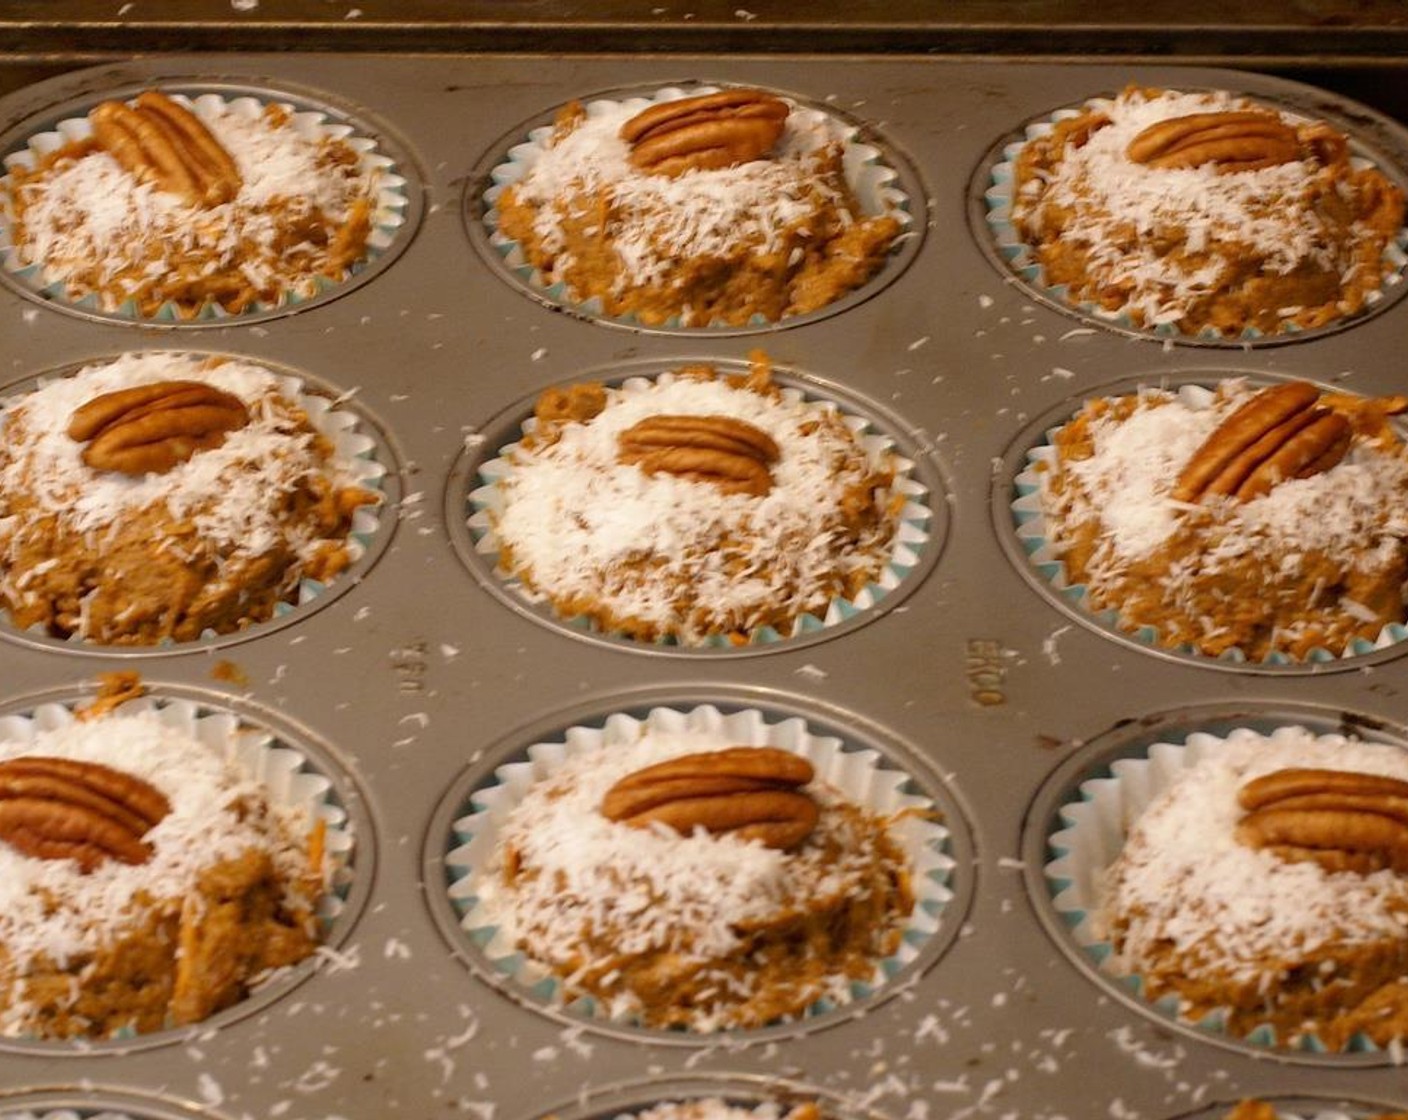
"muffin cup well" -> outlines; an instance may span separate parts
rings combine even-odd
[[[677,315],[660,324],[643,325],[634,314],[607,316],[599,296],[576,301],[563,282],[551,282],[527,260],[521,245],[500,231],[497,201],[505,189],[522,179],[539,159],[555,130],[551,122],[515,134],[480,176],[472,177],[470,190],[482,190],[482,195],[467,197],[467,219],[477,247],[482,238],[490,262],[538,300],[588,320],[653,331],[680,332],[749,333],[814,321],[838,312],[868,297],[903,271],[917,251],[924,232],[922,191],[917,177],[896,152],[872,141],[869,130],[828,108],[812,106],[791,97],[784,97],[806,125],[843,147],[843,171],[863,217],[890,215],[902,225],[885,263],[868,281],[820,309],[773,322],[757,315],[742,327],[716,321],[700,326],[684,326]],[[637,112],[656,104],[718,92],[721,86],[702,84],[685,87],[676,86],[595,98],[583,103],[588,117],[598,116],[622,106]]]
[[[140,712],[155,712],[163,724],[181,731],[259,783],[271,806],[300,813],[311,824],[321,821],[325,828],[325,885],[316,910],[322,941],[320,951],[330,951],[347,933],[365,894],[364,870],[370,867],[369,837],[363,834],[361,819],[349,812],[347,784],[336,775],[329,759],[282,737],[275,728],[207,703],[179,697],[148,695],[124,703],[109,719],[123,719]],[[49,1055],[86,1055],[108,1051],[123,1052],[189,1040],[191,1026],[144,1033],[124,1031],[106,1039],[62,1040],[0,1037],[0,1048]],[[252,986],[247,998],[197,1024],[195,1030],[208,1031],[263,1008],[310,974],[319,962],[319,952],[289,968],[279,969]],[[44,702],[0,717],[0,741],[26,743],[39,732],[70,726],[90,698]]]
[[[1166,651],[1172,648],[1160,642],[1160,632],[1156,626],[1126,623],[1116,608],[1096,609],[1090,604],[1088,586],[1071,582],[1061,555],[1061,542],[1050,540],[1041,501],[1042,475],[1058,462],[1054,441],[1061,424],[1045,429],[1042,442],[1027,448],[1012,487],[1017,497],[1008,501],[1011,524],[1029,571],[1041,587],[1103,629],[1125,636],[1153,650]],[[1233,648],[1214,659],[1185,644],[1172,650],[1205,663],[1290,669],[1338,664],[1387,649],[1408,638],[1408,625],[1393,622],[1383,627],[1373,641],[1355,638],[1340,652],[1317,647],[1301,660],[1275,650],[1260,663],[1250,662],[1242,650]],[[1213,391],[1203,384],[1191,382],[1171,387],[1182,404],[1193,409],[1207,408],[1213,400]]]
[[[842,406],[839,415],[872,460],[886,452],[892,453],[896,472],[892,490],[904,501],[889,550],[878,576],[852,599],[832,599],[823,613],[799,615],[788,633],[768,625],[749,632],[745,646],[763,647],[820,633],[862,615],[905,586],[912,586],[941,543],[941,527],[932,504],[931,488],[917,462],[901,454],[894,438],[867,418]],[[498,565],[499,545],[493,529],[494,515],[504,502],[499,484],[513,473],[512,455],[518,444],[516,438],[476,465],[468,484],[469,536],[476,559],[491,570],[502,590],[573,630],[612,639],[641,648],[668,648],[694,652],[736,650],[739,645],[726,634],[713,634],[701,645],[685,645],[671,638],[649,645],[623,634],[603,633],[587,616],[563,617],[545,599]],[[631,376],[618,384],[623,393],[643,392],[655,383],[668,384],[676,375],[668,370],[655,376]],[[832,404],[795,385],[778,381],[784,399],[790,403]],[[537,423],[530,414],[520,425],[520,437],[532,433]],[[721,373],[737,372],[731,363],[714,363]]]
[[[940,928],[946,904],[954,897],[949,884],[956,862],[949,852],[950,829],[928,817],[935,803],[912,790],[908,774],[883,765],[879,751],[848,749],[839,737],[814,733],[803,718],[776,719],[755,708],[726,713],[710,704],[689,709],[657,707],[640,717],[616,712],[599,725],[568,726],[551,741],[538,742],[494,770],[494,781],[472,790],[451,824],[444,859],[448,898],[462,933],[517,994],[575,1018],[645,1030],[629,1012],[615,1016],[590,997],[571,998],[550,970],[527,957],[502,935],[490,906],[480,897],[490,876],[500,827],[530,787],[548,777],[567,758],[633,742],[646,733],[686,732],[704,734],[719,745],[773,746],[804,756],[815,766],[817,780],[837,788],[847,799],[880,816],[900,815],[889,832],[911,859],[911,886],[917,898],[895,953],[875,962],[874,972],[865,982],[853,982],[844,1001],[821,1000],[806,1011],[807,1020],[870,998],[917,958]],[[707,1033],[650,1032],[707,1041],[718,1036]]]
[[[1271,335],[1249,326],[1239,337],[1226,337],[1208,327],[1196,335],[1185,334],[1171,322],[1150,327],[1137,325],[1126,313],[1109,311],[1092,302],[1075,300],[1065,284],[1048,284],[1034,248],[1023,240],[1011,222],[1017,161],[1025,145],[1050,134],[1056,125],[1109,102],[1110,98],[1093,98],[1079,106],[1063,108],[1021,127],[1022,138],[1001,144],[983,165],[981,189],[985,232],[997,259],[1032,295],[1097,325],[1129,334],[1183,344],[1244,349],[1249,345],[1265,345],[1317,337],[1361,320],[1387,304],[1387,296],[1397,296],[1408,266],[1408,227],[1402,228],[1383,250],[1385,273],[1379,288],[1365,296],[1366,307],[1356,315],[1308,330],[1291,324]],[[1351,162],[1356,171],[1375,166],[1393,181],[1402,185],[1402,173],[1383,165],[1375,155],[1358,143],[1351,128],[1335,122],[1349,137],[1352,151]],[[1255,98],[1277,108],[1272,101],[1259,96]],[[1292,110],[1286,110],[1290,116],[1305,120]]]
[[[1054,813],[1045,842],[1047,859],[1040,872],[1052,911],[1092,969],[1136,1002],[1164,1018],[1251,1051],[1273,1051],[1281,1055],[1320,1056],[1327,1061],[1356,1058],[1360,1063],[1386,1060],[1388,1053],[1363,1036],[1355,1036],[1343,1050],[1332,1052],[1311,1032],[1290,1041],[1281,1041],[1269,1023],[1236,1037],[1226,1029],[1227,1009],[1217,1009],[1197,1019],[1185,1014],[1176,993],[1149,1000],[1141,976],[1126,974],[1115,966],[1113,946],[1099,929],[1099,902],[1103,881],[1122,850],[1130,827],[1184,772],[1216,754],[1229,742],[1248,737],[1269,742],[1296,737],[1308,729],[1284,724],[1266,732],[1239,726],[1223,734],[1192,730],[1184,739],[1154,742],[1136,754],[1115,759],[1103,767],[1092,766]],[[1343,735],[1327,731],[1320,736],[1329,746],[1347,741]]]
[[[358,507],[353,513],[346,542],[349,568],[329,583],[309,578],[301,579],[296,590],[296,602],[278,601],[270,619],[230,633],[204,632],[197,641],[202,645],[223,645],[255,636],[273,624],[326,602],[353,584],[357,567],[363,570],[376,558],[394,526],[390,510],[400,491],[388,446],[370,423],[340,397],[332,397],[298,376],[267,363],[249,362],[274,376],[279,394],[305,411],[313,428],[332,444],[334,457],[348,475],[348,483],[378,495],[380,500]],[[121,652],[124,656],[187,651],[197,643],[167,641],[155,646],[114,646],[91,642],[75,633],[66,639],[49,636],[41,623],[24,630],[16,629],[0,611],[0,635],[71,652]],[[38,377],[33,384],[37,389],[61,378],[110,363],[95,362]],[[26,389],[18,389],[0,401],[0,405],[21,403]]]
[[[248,93],[182,92],[169,88],[162,90],[204,121],[229,113],[253,120],[274,105],[289,114],[289,124],[302,138],[340,140],[358,153],[361,170],[375,176],[374,204],[365,252],[340,278],[308,277],[313,290],[308,293],[285,291],[276,303],[255,302],[243,312],[231,313],[215,301],[207,301],[192,315],[183,315],[174,303],[165,303],[152,315],[143,315],[131,299],[113,309],[105,308],[97,292],[74,299],[67,294],[67,280],[41,262],[24,264],[12,235],[13,214],[8,201],[7,176],[0,177],[0,263],[5,277],[24,294],[88,315],[116,321],[177,326],[200,326],[267,318],[288,313],[348,289],[358,277],[371,275],[383,258],[387,261],[405,245],[419,212],[413,204],[403,156],[394,159],[387,144],[364,134],[365,126],[341,118],[337,111],[312,102],[291,100],[276,92],[259,90]],[[22,137],[21,146],[3,156],[6,170],[32,169],[49,154],[67,144],[88,139],[93,134],[87,108],[72,110],[81,114],[27,125],[11,134]]]

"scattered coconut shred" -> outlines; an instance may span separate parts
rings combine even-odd
[[[559,438],[545,446],[514,447],[493,520],[494,533],[509,553],[508,567],[532,590],[551,598],[569,617],[588,612],[607,630],[623,629],[647,641],[666,635],[697,645],[713,634],[750,631],[771,624],[786,632],[800,613],[823,613],[832,599],[849,597],[879,575],[894,539],[899,517],[891,512],[896,461],[888,451],[864,445],[823,405],[765,395],[716,380],[665,377],[642,389],[607,389],[607,406],[589,421],[563,425]],[[617,462],[618,436],[637,422],[662,414],[727,416],[764,430],[780,448],[769,492],[761,497],[725,493],[715,485]],[[849,499],[871,514],[848,526],[844,506]]]
[[[304,880],[307,870],[307,846],[293,838],[307,835],[310,825],[303,810],[271,805],[263,788],[185,730],[149,709],[89,720],[37,721],[34,735],[0,742],[0,762],[34,756],[77,760],[104,765],[141,779],[166,797],[171,811],[143,837],[153,850],[149,861],[132,866],[110,858],[85,875],[75,860],[33,858],[0,841],[0,941],[7,970],[21,977],[32,962],[45,960],[62,969],[69,959],[91,956],[141,925],[143,915],[161,902],[193,897],[202,871],[252,850],[270,852],[280,879],[290,885]],[[13,991],[0,1019],[0,1034],[14,1034],[30,1012]],[[294,910],[306,905],[306,899],[288,898]]]
[[[679,1015],[666,1021],[704,1032],[738,1025],[733,1016],[758,992],[757,961],[737,958],[750,944],[776,957],[778,947],[769,941],[753,944],[748,933],[782,923],[791,965],[782,972],[785,982],[803,993],[801,1007],[823,998],[849,1003],[851,980],[870,976],[906,917],[897,907],[876,912],[865,934],[868,952],[860,962],[829,960],[830,975],[807,974],[823,937],[799,938],[795,927],[799,914],[829,913],[849,897],[862,898],[876,890],[877,880],[906,873],[898,847],[886,852],[854,816],[837,811],[845,803],[836,791],[816,781],[806,788],[822,810],[813,838],[789,853],[725,834],[636,828],[608,820],[599,810],[607,790],[629,773],[678,756],[721,748],[715,733],[645,733],[638,741],[572,754],[546,778],[533,785],[507,815],[498,833],[493,865],[486,869],[477,893],[488,923],[565,979],[569,999],[588,991],[607,1001],[611,1018],[669,1010]],[[693,982],[691,1004],[671,1009],[646,1007],[640,992],[663,992],[682,978]]]

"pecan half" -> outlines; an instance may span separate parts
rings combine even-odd
[[[772,149],[782,134],[790,109],[787,103],[758,89],[731,89],[716,93],[657,104],[628,120],[620,129],[620,136],[630,144],[629,163],[649,173],[673,177],[688,171],[726,168],[762,158]]]
[[[775,748],[733,747],[724,750],[686,755],[633,772],[614,784],[604,797],[601,811],[607,819],[642,828],[660,823],[686,835],[701,827],[712,833],[730,833],[746,840],[758,840],[770,847],[786,850],[800,845],[814,829],[820,812],[815,802],[798,788],[810,782],[815,774],[810,763],[795,754]]]
[[[618,461],[637,465],[649,475],[662,471],[692,480],[712,482],[728,493],[744,493],[760,497],[770,492],[772,481],[769,467],[781,454],[772,437],[752,424],[731,417],[712,415],[661,415],[648,417],[618,434]]]
[[[1207,496],[1232,495],[1244,502],[1264,494],[1281,481],[1311,476],[1331,469],[1345,456],[1353,436],[1349,422],[1337,412],[1318,406],[1319,391],[1308,382],[1291,382],[1261,391],[1224,420],[1200,446],[1181,473],[1171,494],[1176,501],[1193,502]]]
[[[1250,812],[1237,825],[1235,837],[1243,845],[1270,850],[1287,861],[1315,861],[1327,870],[1366,873],[1387,868],[1408,873],[1408,782],[1379,775],[1311,768],[1294,768],[1272,772],[1245,784],[1238,793],[1239,805]]]
[[[72,416],[66,433],[77,442],[89,444],[82,453],[83,461],[93,468],[130,474],[165,473],[200,451],[220,446],[227,434],[248,424],[249,414],[239,397],[199,381],[163,381],[103,394],[84,403]]]
[[[1157,122],[1140,132],[1127,146],[1126,155],[1134,162],[1162,169],[1189,169],[1212,163],[1220,174],[1260,169],[1295,160],[1301,157],[1300,143],[1295,130],[1283,122],[1277,114],[1262,109],[1192,114]]]
[[[152,182],[159,190],[179,195],[192,206],[210,207],[231,201],[239,192],[243,180],[232,157],[195,114],[163,94],[150,89],[137,96],[135,107],[119,101],[103,101],[89,114],[95,139],[123,168],[143,182]]]
[[[142,838],[171,811],[168,801],[159,791],[138,777],[100,764],[62,758],[34,756],[0,762],[0,839],[24,854],[42,859],[74,859],[86,875],[108,859],[134,865],[148,861],[152,848]]]

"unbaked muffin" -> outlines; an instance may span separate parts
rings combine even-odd
[[[1170,327],[1183,334],[1239,337],[1319,327],[1357,315],[1400,267],[1389,256],[1404,220],[1404,190],[1376,167],[1352,154],[1348,138],[1332,126],[1228,91],[1184,92],[1130,87],[1115,97],[1099,99],[1031,134],[1015,158],[1010,218],[1025,257],[1040,268],[1040,283],[1102,316],[1143,328]]]
[[[371,511],[381,498],[374,486],[381,466],[340,452],[332,435],[314,423],[290,380],[248,361],[164,352],[134,353],[88,367],[9,400],[0,420],[0,600],[15,627],[103,644],[146,645],[236,631],[271,617],[282,604],[297,602],[302,588],[334,579],[360,552],[352,532],[361,510]]]
[[[904,225],[883,200],[871,200],[869,213],[856,197],[845,156],[850,130],[829,116],[756,89],[734,88],[687,97],[592,102],[589,111],[576,101],[563,108],[531,161],[508,165],[516,176],[496,198],[491,217],[500,236],[516,244],[547,290],[562,284],[570,304],[598,301],[604,314],[652,325],[675,322],[686,327],[774,322],[825,307],[866,282],[884,264]]]

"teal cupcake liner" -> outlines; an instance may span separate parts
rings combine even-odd
[[[508,187],[518,182],[532,169],[553,136],[554,125],[544,125],[529,131],[526,140],[509,148],[504,161],[490,170],[491,184],[483,195],[485,225],[489,242],[508,271],[547,301],[577,316],[630,326],[644,326],[635,314],[608,316],[599,297],[575,300],[564,281],[552,282],[527,260],[520,243],[501,232],[497,200]],[[921,233],[910,194],[902,187],[899,172],[887,163],[881,149],[859,139],[861,128],[832,114],[792,102],[792,112],[825,131],[830,140],[843,144],[843,171],[864,217],[891,216],[902,225],[896,244]],[[668,86],[647,96],[587,101],[583,107],[589,116],[599,116],[623,104],[637,113],[658,103],[719,92],[719,86],[701,85],[687,88]],[[701,326],[686,326],[674,315],[662,323],[649,325],[649,329],[738,331],[741,327],[715,321]],[[761,330],[777,326],[778,322],[754,314],[741,329]],[[803,316],[788,317],[782,321],[823,316],[831,310],[829,306]],[[876,283],[874,276],[863,288]]]
[[[896,952],[875,962],[873,973],[863,981],[851,981],[844,997],[822,999],[806,1010],[808,1020],[871,997],[913,961],[939,929],[952,894],[950,883],[956,864],[949,852],[949,829],[928,817],[935,805],[929,798],[915,792],[909,776],[883,765],[879,751],[850,749],[837,737],[813,734],[802,718],[772,719],[753,709],[727,713],[707,704],[691,709],[653,708],[642,719],[623,713],[611,715],[599,726],[573,726],[552,741],[532,744],[523,755],[496,768],[492,782],[472,792],[462,814],[452,823],[445,860],[448,896],[464,935],[497,974],[525,997],[579,1019],[631,1027],[641,1026],[633,1011],[607,1008],[590,996],[572,994],[547,967],[523,954],[501,930],[485,887],[494,870],[499,828],[530,787],[550,776],[569,757],[633,743],[646,733],[707,732],[721,747],[738,745],[779,747],[805,757],[815,766],[817,780],[838,790],[849,800],[881,816],[900,815],[889,831],[911,859],[911,885],[917,899]]]
[[[1234,339],[1207,327],[1194,336],[1183,333],[1172,322],[1140,327],[1125,313],[1109,311],[1096,303],[1073,298],[1068,285],[1048,283],[1034,247],[1024,241],[1011,222],[1016,162],[1025,144],[1050,134],[1058,123],[1081,115],[1086,109],[1098,109],[1106,99],[1093,99],[1081,107],[1058,110],[1050,117],[1024,126],[1024,139],[1005,144],[1000,158],[991,168],[988,182],[984,190],[985,218],[995,249],[1007,268],[1037,295],[1043,295],[1081,315],[1122,331],[1168,341],[1237,347],[1266,340],[1280,340],[1300,334],[1318,334],[1329,328],[1323,327],[1310,332],[1292,323],[1272,335],[1250,326]],[[1361,319],[1385,298],[1386,291],[1403,283],[1408,266],[1408,228],[1404,228],[1385,246],[1383,257],[1385,272],[1380,288],[1365,295],[1366,308],[1346,322]],[[1353,155],[1350,160],[1357,171],[1378,165],[1364,155]]]
[[[1026,451],[1026,465],[1013,482],[1017,497],[1010,504],[1015,534],[1032,568],[1041,575],[1056,595],[1105,627],[1128,636],[1147,646],[1229,664],[1248,664],[1247,654],[1235,647],[1213,659],[1187,643],[1170,647],[1160,642],[1161,632],[1156,626],[1135,624],[1124,619],[1117,608],[1097,609],[1090,604],[1088,584],[1072,583],[1062,558],[1062,544],[1049,538],[1042,503],[1042,480],[1059,462],[1054,444],[1060,426],[1046,430],[1044,442]],[[1340,653],[1323,647],[1312,649],[1303,660],[1274,650],[1258,663],[1269,666],[1335,662],[1384,650],[1408,638],[1408,626],[1391,622],[1371,641],[1356,637]],[[1181,402],[1192,408],[1206,408],[1213,399],[1213,392],[1202,385],[1185,385],[1176,389]]]
[[[800,614],[789,633],[768,625],[749,632],[746,645],[768,645],[819,632],[843,623],[873,607],[898,588],[921,563],[925,549],[931,547],[933,512],[929,505],[929,489],[913,474],[914,462],[895,454],[894,490],[905,498],[888,557],[878,577],[852,599],[834,598],[822,614]],[[505,587],[531,604],[548,604],[547,597],[528,588],[513,574],[498,565],[499,546],[493,528],[494,513],[504,504],[499,484],[513,473],[512,457],[518,446],[517,440],[499,449],[495,456],[480,465],[475,476],[479,484],[470,491],[468,526],[475,551],[485,557]],[[862,447],[872,456],[895,448],[893,438],[873,430],[868,420],[852,414],[843,414],[844,421]],[[577,630],[634,643],[630,635],[602,630],[587,616],[556,616],[563,624]],[[701,646],[684,646],[669,636],[653,644],[673,648],[737,648],[726,634],[711,635]],[[633,377],[620,384],[625,392],[644,390],[655,382],[668,383],[674,375],[667,372],[656,378]],[[815,400],[794,387],[781,387],[784,399],[793,403]],[[534,431],[537,422],[531,416],[521,425],[524,436]]]
[[[1223,736],[1194,731],[1184,742],[1158,742],[1138,756],[1119,759],[1078,785],[1079,800],[1068,801],[1058,809],[1059,823],[1047,838],[1049,861],[1041,868],[1052,907],[1087,960],[1104,979],[1170,1020],[1217,1038],[1232,1038],[1264,1050],[1318,1055],[1384,1053],[1383,1049],[1362,1034],[1354,1037],[1342,1051],[1332,1051],[1310,1031],[1291,1039],[1279,1038],[1274,1027],[1266,1023],[1241,1036],[1228,1035],[1226,1010],[1215,1010],[1199,1018],[1187,1014],[1176,994],[1149,1000],[1143,977],[1122,972],[1115,963],[1113,945],[1100,931],[1098,915],[1102,882],[1121,852],[1130,826],[1182,773],[1214,755],[1231,739],[1248,734],[1275,742],[1278,734],[1299,731],[1289,727],[1267,736],[1243,727]],[[1344,742],[1344,736],[1325,736]]]
[[[375,140],[357,134],[353,125],[336,119],[323,110],[248,95],[228,99],[211,92],[192,97],[172,92],[171,98],[206,120],[231,112],[251,119],[259,117],[271,103],[289,114],[289,125],[304,137],[340,140],[358,153],[362,170],[376,177],[376,196],[365,254],[337,281],[320,275],[308,279],[313,289],[310,293],[286,292],[274,303],[256,302],[240,313],[231,313],[216,302],[207,302],[192,316],[182,316],[174,304],[164,303],[154,315],[143,316],[132,299],[114,308],[105,308],[98,292],[75,299],[68,295],[66,278],[47,268],[43,262],[25,264],[13,239],[13,212],[8,175],[0,176],[0,265],[21,288],[56,304],[125,321],[182,325],[204,324],[291,311],[341,287],[393,247],[406,225],[409,206],[408,182],[391,157],[381,151]],[[91,137],[93,125],[86,116],[68,118],[29,138],[25,147],[4,157],[6,172],[31,169],[46,155],[67,144]]]

